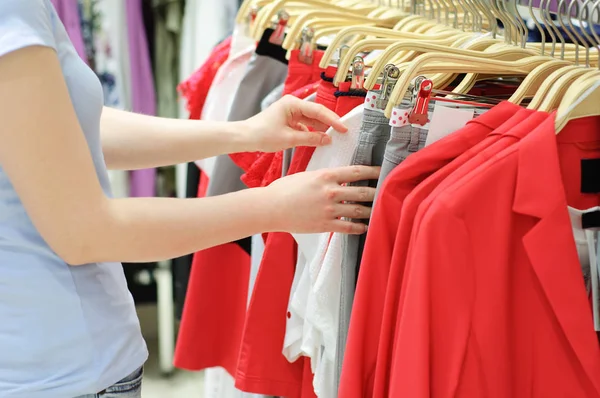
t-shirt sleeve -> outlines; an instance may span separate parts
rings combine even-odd
[[[0,0],[0,57],[23,48],[36,45],[48,47],[56,49],[55,39],[53,34],[56,15],[52,13],[50,4],[45,0]]]

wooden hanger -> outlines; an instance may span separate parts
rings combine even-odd
[[[302,14],[297,18],[292,26],[288,31],[287,35],[283,43],[283,48],[290,48],[293,42],[298,41],[306,22],[311,19],[320,19],[336,17],[347,21],[347,24],[351,24],[374,23],[381,26],[386,26],[384,25],[392,26],[396,21],[394,20],[390,21],[380,20],[373,18],[356,15],[341,15],[336,11],[321,10],[317,11],[310,11]]]
[[[374,27],[355,26],[351,26],[340,30],[339,34],[335,37],[326,51],[322,59],[320,66],[321,68],[325,68],[330,65],[334,56],[343,43],[347,42],[350,37],[357,36],[361,37],[372,36],[401,40],[408,39],[421,39],[442,40],[450,37],[454,37],[456,33],[450,33],[440,34],[436,36],[432,35],[424,35],[399,31],[390,29]]]
[[[402,74],[398,80],[390,97],[386,111],[386,116],[390,117],[395,105],[400,103],[404,97],[411,83],[417,76],[435,73],[465,73],[463,72],[475,73],[505,75],[526,75],[543,63],[548,62],[548,57],[536,56],[529,57],[515,61],[503,61],[486,58],[479,58],[468,55],[439,53],[432,53],[422,54],[409,64],[408,68]]]
[[[431,52],[448,51],[448,53],[459,53],[463,54],[464,50],[455,49],[447,46],[454,39],[446,39],[434,41],[428,38],[427,40],[423,40],[407,39],[400,42],[396,39],[369,39],[360,41],[351,47],[340,62],[334,81],[334,85],[338,85],[345,80],[349,67],[357,54],[368,51],[372,51],[378,49],[386,49],[393,45],[396,51]],[[371,75],[378,72],[372,69]],[[478,54],[476,51],[470,55]]]
[[[364,14],[359,10],[337,6],[336,4],[323,0],[272,0],[271,3],[259,10],[254,24],[252,28],[252,36],[258,41],[265,30],[271,27],[272,20],[280,10],[285,10],[289,15],[291,19],[295,19],[299,15],[308,11],[321,11],[325,10],[331,12],[337,12],[340,17],[345,16],[349,18],[357,17],[358,18],[366,18]]]
[[[547,78],[544,80],[535,93],[527,108],[537,110],[539,108],[546,98],[553,86],[555,86],[559,80],[563,75],[572,71],[576,71],[580,69],[578,66],[572,64],[562,67],[549,74]]]
[[[579,66],[574,69],[564,73],[551,88],[538,108],[539,111],[550,112],[557,109],[562,99],[569,88],[579,77],[588,74],[591,69]]]
[[[412,59],[416,56],[416,51],[411,51],[409,55],[401,49],[406,48],[401,41],[386,48],[382,54],[378,58],[372,69],[370,74],[365,83],[365,88],[372,89],[375,85],[379,76],[383,73],[386,65],[391,63],[397,65],[399,65]],[[460,46],[467,40],[471,39],[472,35],[465,32],[461,32],[461,38],[452,37],[452,42],[448,42],[430,41],[434,44],[439,45],[449,44],[448,45],[455,48]],[[481,45],[472,47],[471,51],[480,51],[488,47]],[[490,42],[495,44],[495,41]]]
[[[236,17],[236,23],[241,24],[245,23],[250,13],[250,11],[254,6],[258,7],[262,7],[270,3],[274,0],[245,0],[240,7]]]
[[[508,101],[518,105],[526,98],[531,98],[536,94],[545,80],[554,72],[563,67],[572,65],[569,61],[557,60],[552,60],[537,67],[530,73],[526,77],[521,83],[517,89],[509,99]]]
[[[595,116],[600,116],[600,80],[600,74],[596,73],[599,71],[593,71],[593,76],[584,75],[574,82],[564,96],[559,106],[556,117],[555,126],[557,135],[570,121],[581,118]]]

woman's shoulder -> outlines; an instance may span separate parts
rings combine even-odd
[[[51,3],[47,0],[0,0],[0,56],[27,46],[40,45],[55,48],[54,30],[56,25],[56,17],[53,12]]]

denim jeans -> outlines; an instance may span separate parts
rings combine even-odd
[[[141,398],[142,385],[143,371],[143,367],[140,367],[139,369],[115,384],[100,392],[95,394],[91,394],[78,397],[76,398]]]

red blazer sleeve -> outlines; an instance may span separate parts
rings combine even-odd
[[[459,379],[461,367],[466,355],[466,348],[472,316],[472,306],[475,290],[468,232],[463,220],[454,215],[451,209],[441,205],[433,205],[425,215],[419,225],[415,224],[410,246],[404,287],[398,315],[390,382],[389,397],[401,397],[422,398],[452,396]]]

